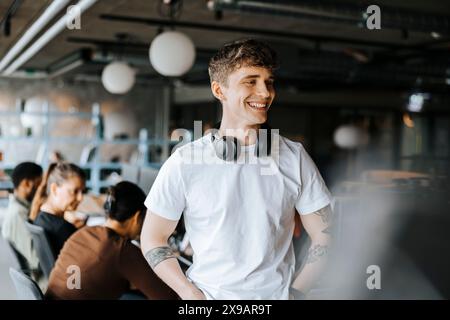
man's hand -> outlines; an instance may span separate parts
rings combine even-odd
[[[148,210],[143,226],[141,236],[141,249],[143,254],[156,274],[160,278],[179,295],[180,298],[188,300],[196,300],[205,299],[204,294],[187,279],[174,255],[170,252],[170,248],[167,241],[169,237],[175,230],[178,221],[169,220],[149,211]],[[152,251],[159,248],[163,250]]]
[[[73,225],[78,229],[84,226],[85,226],[87,219],[87,215],[80,212],[72,211],[66,211],[64,214],[64,219]]]
[[[311,237],[312,242],[307,255],[305,263],[301,271],[293,282],[292,287],[306,294],[320,277],[326,264],[329,248],[331,241],[331,235],[332,211],[329,205],[313,213],[301,216],[302,223],[309,236]]]

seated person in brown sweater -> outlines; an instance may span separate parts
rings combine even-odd
[[[66,240],[77,230],[77,228],[83,226],[85,221],[75,219],[72,213],[77,207],[82,200],[85,187],[85,175],[81,168],[71,163],[59,162],[61,163],[52,163],[49,167],[33,199],[30,214],[30,218],[34,224],[40,226],[45,230],[55,257],[57,257]]]
[[[84,227],[73,234],[65,244],[50,276],[46,297],[52,299],[117,299],[132,289],[137,289],[150,299],[177,299],[176,294],[158,278],[149,266],[138,247],[130,241],[136,239],[140,233],[146,212],[144,204],[146,195],[139,187],[130,182],[123,181],[110,188],[105,207],[108,217],[104,226]]]

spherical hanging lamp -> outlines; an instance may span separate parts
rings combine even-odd
[[[367,144],[369,138],[367,133],[363,130],[356,126],[352,125],[342,125],[335,130],[334,135],[334,141],[339,148],[348,149],[353,149],[363,145]]]
[[[149,51],[149,55],[150,61],[154,69],[159,73],[165,76],[177,77],[182,75],[189,71],[194,63],[196,54],[194,45],[191,39],[184,34],[176,31],[167,31],[158,35],[151,44]]]
[[[32,97],[26,100],[23,111],[20,116],[20,122],[24,128],[31,129],[31,133],[34,135],[39,135],[42,131],[44,125],[46,121],[46,116],[44,113],[49,109],[48,103],[45,99],[37,96],[36,97]]]
[[[133,86],[135,82],[135,72],[127,63],[119,61],[114,61],[109,64],[103,69],[102,76],[102,81],[103,85],[108,92],[115,94],[123,94],[129,91]]]

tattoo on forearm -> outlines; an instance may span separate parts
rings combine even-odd
[[[328,252],[328,246],[323,246],[318,244],[313,246],[309,249],[307,258],[306,262],[307,264],[316,262],[317,261],[324,257]]]
[[[145,254],[145,258],[149,264],[152,269],[161,262],[167,259],[172,258],[176,258],[171,248],[167,246],[163,246],[165,247],[160,247],[154,248],[150,250]]]
[[[332,215],[332,211],[330,207],[331,206],[327,206],[323,208],[314,213],[315,214],[321,217],[321,218],[324,223],[328,223],[331,222]]]
[[[331,227],[329,226],[327,227],[326,228],[322,230],[322,234],[323,233],[331,235]]]

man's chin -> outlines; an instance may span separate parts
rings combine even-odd
[[[267,114],[264,114],[266,115],[257,118],[255,122],[255,124],[261,125],[265,123],[267,120]]]

